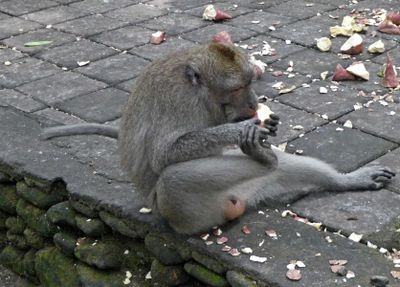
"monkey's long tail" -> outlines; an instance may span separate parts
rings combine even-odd
[[[47,140],[53,138],[66,136],[77,135],[92,135],[90,134],[106,136],[108,137],[118,139],[118,128],[116,127],[106,125],[102,124],[76,124],[74,125],[70,125],[53,127],[45,129],[41,134],[40,137],[41,140]]]

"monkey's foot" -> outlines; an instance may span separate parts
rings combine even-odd
[[[228,199],[225,204],[224,209],[224,215],[227,220],[232,220],[241,216],[245,211],[245,204],[242,200],[238,199]]]
[[[357,190],[357,189],[362,190],[377,190],[383,188],[386,184],[390,183],[392,179],[395,175],[395,173],[391,171],[388,167],[377,165],[372,166],[364,167],[357,170],[346,175],[348,179],[349,188]]]

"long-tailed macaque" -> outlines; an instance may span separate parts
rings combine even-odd
[[[149,201],[153,208],[159,212],[177,232],[191,235],[240,216],[247,209],[262,201],[269,205],[292,202],[301,197],[315,192],[324,191],[376,190],[388,183],[394,175],[388,168],[379,166],[365,167],[347,174],[341,174],[328,164],[313,158],[288,154],[271,148],[267,137],[275,135],[279,118],[273,115],[262,123],[256,118],[257,98],[251,87],[254,74],[254,68],[246,55],[233,45],[218,43],[214,43],[188,49],[168,56],[149,65],[137,80],[133,91],[124,109],[118,138],[122,167],[126,170],[135,186]],[[85,127],[54,128],[44,133],[44,138],[80,133],[99,133],[100,125],[90,125]],[[118,131],[112,130],[101,134],[116,137]],[[241,149],[224,149],[235,144]]]

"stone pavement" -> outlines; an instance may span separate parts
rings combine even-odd
[[[343,16],[358,12],[371,19],[375,9],[399,10],[399,0],[328,1],[324,0],[248,0],[226,1],[192,0],[0,0],[0,183],[11,184],[32,177],[55,183],[59,180],[65,183],[69,199],[76,204],[74,208],[89,218],[97,218],[97,211],[106,211],[135,223],[133,234],[114,225],[102,215],[101,220],[125,236],[142,238],[156,230],[162,234],[171,232],[159,217],[138,213],[143,203],[132,189],[119,167],[116,141],[98,136],[80,136],[41,142],[37,137],[42,127],[76,123],[91,122],[118,125],[121,109],[137,76],[146,64],[175,50],[209,42],[214,34],[221,31],[228,31],[234,41],[250,53],[261,50],[266,41],[277,51],[274,55],[255,56],[269,65],[266,72],[254,85],[257,94],[266,96],[271,109],[281,116],[282,123],[277,137],[272,140],[275,145],[287,143],[286,150],[320,158],[334,165],[345,173],[367,164],[382,163],[400,174],[400,91],[392,91],[382,86],[378,74],[387,56],[366,53],[345,59],[339,53],[344,37],[334,38],[331,52],[322,53],[315,47],[315,38],[329,36],[329,27],[340,24]],[[400,286],[400,279],[393,278],[389,271],[400,271],[391,260],[389,252],[400,249],[400,176],[383,191],[336,194],[325,194],[304,198],[288,208],[313,222],[323,222],[323,232],[300,222],[298,216],[282,218],[276,211],[261,208],[222,228],[232,247],[251,247],[255,255],[268,257],[265,263],[252,262],[246,253],[235,258],[222,250],[214,235],[210,237],[214,244],[206,245],[198,236],[183,240],[190,246],[193,255],[186,258],[185,270],[201,282],[214,286],[225,286],[226,280],[233,286],[253,286],[237,274],[244,274],[257,281],[260,286],[349,286],[369,286],[370,276],[383,275],[390,279],[390,286]],[[370,81],[331,82],[332,73],[338,63],[345,67],[357,60],[363,60],[371,76]],[[382,39],[396,66],[400,66],[400,36],[379,33],[373,25],[363,36],[366,45]],[[201,18],[205,6],[211,2],[234,17],[218,24]],[[328,259],[347,259],[346,267],[355,273],[355,278],[340,277],[330,271]],[[305,264],[300,282],[289,281],[285,276],[289,260],[302,260]],[[168,40],[160,45],[149,44],[150,35],[158,30],[166,31]],[[212,275],[203,277],[191,270],[192,264],[200,264],[213,271]],[[205,254],[224,268],[218,268],[196,256],[198,251]],[[275,86],[282,81],[286,87],[296,86],[292,92],[283,95]],[[362,234],[361,244],[339,236],[338,232],[346,237],[353,233]],[[25,42],[49,40],[50,44],[27,48]],[[285,71],[293,61],[293,71],[277,78],[273,71]],[[5,230],[1,223],[1,215],[16,214],[3,208],[0,201],[0,231]],[[267,229],[276,231],[279,239],[273,240],[264,234]],[[244,224],[250,228],[251,234],[245,236],[241,230]],[[81,275],[81,285],[92,286],[87,278]],[[0,251],[5,241],[13,241],[0,236]],[[321,79],[321,72],[329,71],[326,81]],[[326,94],[320,94],[320,87],[328,88]],[[171,265],[152,254],[167,267]],[[352,129],[343,125],[350,120]],[[379,247],[381,252],[366,245]],[[47,281],[39,276],[42,284]]]

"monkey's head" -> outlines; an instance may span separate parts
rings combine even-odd
[[[206,91],[202,94],[207,96],[206,102],[214,105],[213,110],[217,107],[223,114],[225,122],[236,122],[255,117],[258,103],[257,96],[251,87],[251,85],[255,77],[253,64],[249,63],[249,57],[232,44],[212,43],[207,46],[206,51],[209,57],[194,57],[192,62],[186,67],[186,75],[193,86]]]

